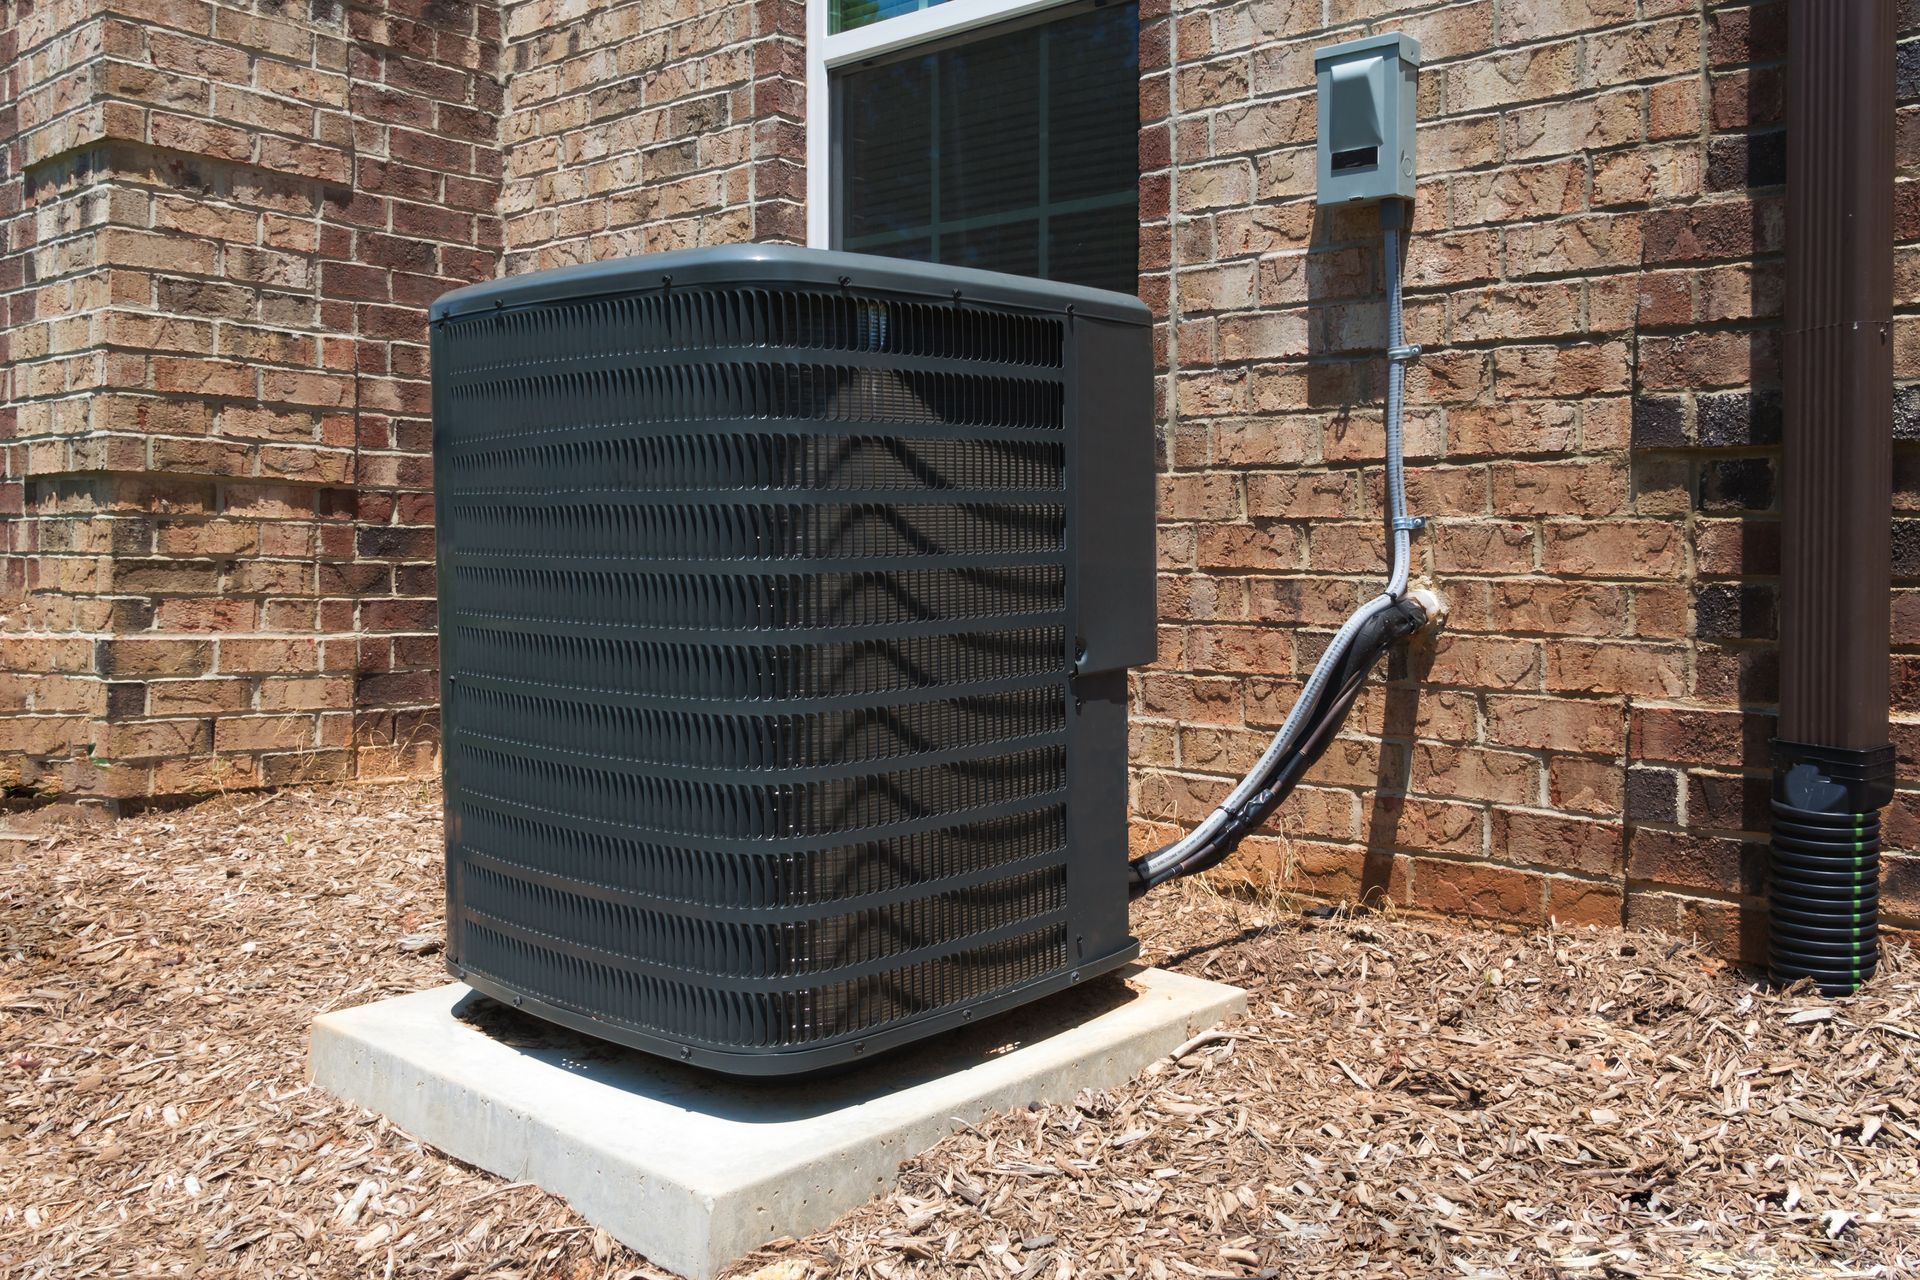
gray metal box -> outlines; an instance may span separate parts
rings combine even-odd
[[[1155,657],[1150,315],[1138,299],[1068,285],[870,257],[762,245],[645,256],[494,281],[448,295],[431,309],[450,970],[480,991],[587,1033],[727,1072],[770,1076],[841,1064],[1092,977],[1136,955],[1127,920],[1126,668]]]
[[[1415,194],[1417,81],[1421,55],[1419,42],[1399,32],[1352,41],[1318,50],[1315,55],[1318,100],[1317,203],[1327,205],[1390,198],[1412,200]]]

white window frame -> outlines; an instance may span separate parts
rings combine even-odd
[[[949,0],[837,34],[828,34],[831,0],[807,0],[806,54],[807,244],[815,248],[831,247],[833,178],[832,169],[831,73],[835,68],[1070,3],[1075,0]]]

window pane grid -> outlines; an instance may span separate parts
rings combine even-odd
[[[842,142],[838,177],[839,247],[1052,278],[1132,292],[1136,286],[1138,243],[1137,91],[1137,8],[1131,3],[1077,12],[1057,21],[985,36],[910,58],[838,73],[835,118]]]
[[[841,248],[851,251],[865,251],[906,240],[925,238],[936,245],[942,235],[976,230],[1014,222],[1033,221],[1045,222],[1057,217],[1096,210],[1124,208],[1131,210],[1137,207],[1137,192],[1130,190],[1102,195],[1032,205],[1012,210],[963,218],[940,220],[910,227],[843,237]]]

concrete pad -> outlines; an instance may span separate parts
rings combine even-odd
[[[569,1200],[581,1214],[659,1265],[705,1280],[770,1239],[817,1230],[894,1184],[899,1164],[992,1111],[1070,1100],[1078,1090],[1119,1085],[1194,1034],[1247,1008],[1239,988],[1136,965],[1000,1017],[830,1077],[800,1082],[732,1080],[570,1033],[516,1012],[454,984],[322,1016],[313,1025],[310,1078],[324,1089],[381,1113],[423,1142],[511,1180],[532,1182]]]

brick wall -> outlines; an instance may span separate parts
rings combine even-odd
[[[503,130],[506,160],[502,197],[509,273],[629,254],[746,241],[797,243],[805,241],[804,4],[801,0],[724,0],[710,5],[664,4],[651,0],[596,5],[567,0],[510,0],[504,5],[508,107]]]
[[[1729,950],[1753,953],[1774,675],[1784,0],[1142,1],[1142,293],[1156,309],[1162,444],[1162,659],[1135,680],[1136,846],[1151,845],[1201,816],[1262,747],[1333,628],[1380,581],[1380,262],[1372,217],[1313,206],[1314,46],[1400,27],[1422,40],[1420,196],[1407,269],[1409,334],[1427,348],[1408,383],[1413,507],[1432,518],[1415,555],[1453,605],[1449,628],[1368,692],[1347,733],[1236,866],[1314,893],[1525,921],[1626,920],[1701,931]],[[5,437],[0,779],[17,797],[137,795],[424,768],[433,748],[431,531],[421,307],[444,288],[492,274],[696,244],[803,237],[803,2],[724,0],[705,6],[549,0],[254,1],[0,1],[0,431]],[[1902,183],[1900,201],[1894,689],[1904,773],[1920,751],[1920,184]],[[1905,784],[1889,819],[1887,904],[1897,922],[1919,924],[1920,794]],[[1920,6],[1908,4],[1900,53],[1902,177],[1920,174]]]
[[[1146,0],[1143,293],[1163,315],[1162,660],[1136,684],[1136,844],[1149,846],[1203,815],[1274,730],[1332,627],[1380,580],[1383,361],[1378,233],[1371,215],[1314,208],[1312,48],[1335,40],[1402,28],[1421,40],[1419,198],[1406,275],[1409,338],[1427,349],[1408,379],[1412,509],[1432,519],[1415,552],[1453,606],[1447,631],[1371,691],[1345,736],[1243,860],[1241,870],[1338,896],[1526,921],[1630,921],[1704,933],[1729,950],[1755,954],[1767,794],[1775,647],[1784,3],[1706,4],[1685,0],[1260,4]],[[1920,526],[1896,519],[1896,710],[1903,774],[1917,775]],[[1919,186],[1901,186],[1898,377],[1920,378]],[[1920,387],[1902,396],[1896,514],[1920,506]],[[1920,912],[1920,864],[1890,853],[1886,907],[1909,927]],[[1902,47],[1901,165],[1920,165],[1915,44]],[[1891,848],[1916,848],[1920,797],[1908,781],[1888,818]],[[1908,6],[1903,32],[1920,32],[1920,6]]]
[[[7,323],[5,620],[0,642],[0,784],[18,798],[137,796],[416,770],[432,758],[436,706],[428,410],[422,311],[439,292],[495,273],[498,259],[497,15],[487,3],[207,3],[202,0],[72,0],[7,6],[0,199],[0,284]]]
[[[0,515],[7,519],[0,632],[0,791],[20,805],[62,796],[110,799],[423,770],[436,749],[431,506],[423,308],[440,292],[480,278],[613,254],[804,234],[802,5],[795,0],[689,6],[449,0],[279,1],[73,0],[0,8],[0,343],[5,344]]]

